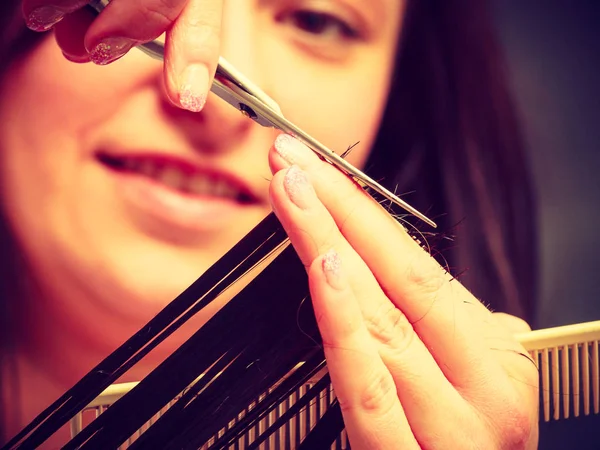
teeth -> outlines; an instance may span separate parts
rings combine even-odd
[[[167,186],[177,190],[182,190],[183,186],[183,183],[185,180],[182,172],[172,167],[167,166],[159,170],[155,178]]]
[[[139,164],[136,170],[138,172],[142,174],[146,175],[150,177],[155,177],[158,171],[158,167],[153,163],[150,161],[146,160],[142,160]]]
[[[212,189],[211,183],[208,177],[200,175],[192,175],[188,181],[187,187],[189,192],[193,194],[200,195],[205,195],[209,193]]]
[[[224,180],[197,173],[191,174],[180,169],[179,167],[167,165],[158,165],[153,160],[129,158],[123,161],[123,167],[127,170],[133,171],[153,179],[173,189],[192,194],[236,199],[240,197],[241,193],[233,186]]]
[[[125,159],[123,162],[123,168],[127,170],[136,171],[138,171],[140,165],[140,161],[133,159]]]
[[[237,191],[230,186],[230,185],[223,181],[216,181],[213,185],[213,195],[221,197],[236,197]]]

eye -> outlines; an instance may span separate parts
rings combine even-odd
[[[287,23],[308,34],[321,37],[348,39],[355,39],[359,38],[359,33],[345,21],[329,13],[306,10],[297,10],[288,13],[278,19],[282,22]]]

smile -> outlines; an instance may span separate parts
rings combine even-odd
[[[124,156],[116,156],[101,152],[97,154],[98,159],[102,164],[115,171],[139,175],[150,179],[181,194],[186,194],[190,196],[207,197],[212,197],[232,200],[239,203],[256,203],[254,196],[233,180],[220,174],[209,173],[199,170],[191,165],[181,161],[163,157],[130,155]]]

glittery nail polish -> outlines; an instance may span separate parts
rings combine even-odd
[[[179,92],[179,101],[182,108],[193,112],[197,112],[201,111],[205,104],[209,87],[209,75],[208,68],[202,64],[192,64],[186,68],[182,75],[182,83]]]
[[[130,39],[117,37],[111,37],[103,40],[98,44],[89,52],[90,60],[97,65],[106,65],[124,56],[136,43]]]
[[[283,183],[285,191],[291,201],[297,206],[302,209],[307,209],[316,200],[316,194],[305,173],[298,166],[292,165],[287,171]]]
[[[42,32],[50,30],[53,26],[62,20],[67,12],[53,6],[43,6],[33,10],[26,19],[26,26],[33,31]]]
[[[325,275],[327,282],[333,287],[340,290],[343,286],[341,277],[342,269],[342,264],[341,259],[338,254],[335,250],[331,249],[323,256],[322,263],[322,269]]]
[[[302,143],[290,135],[286,134],[279,134],[274,143],[275,151],[289,164],[297,164],[302,165],[304,161],[311,156],[310,154],[311,150]]]
[[[202,94],[197,95],[193,93],[191,89],[186,87],[181,90],[179,99],[181,106],[185,109],[194,112],[200,112],[203,108],[206,102],[206,95]]]

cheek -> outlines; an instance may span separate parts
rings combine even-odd
[[[282,52],[277,61],[272,77],[267,83],[273,96],[277,99],[285,116],[339,154],[356,144],[348,158],[351,163],[359,167],[363,166],[369,154],[380,124],[389,88],[389,81],[391,69],[391,57],[385,52],[364,54],[343,67],[316,63],[286,52]]]
[[[132,66],[105,69],[96,67],[91,64],[75,64],[67,61],[62,55],[53,38],[49,37],[45,39],[32,51],[12,66],[5,75],[0,91],[1,98],[0,113],[2,120],[0,127],[0,139],[5,140],[4,136],[18,136],[21,152],[23,148],[29,151],[45,151],[51,144],[53,152],[59,152],[63,149],[57,139],[85,139],[85,134],[98,123],[110,116],[122,103],[121,99],[131,90],[134,83],[139,84],[144,81],[144,67],[142,63],[141,76],[134,78],[124,76]],[[2,148],[11,150],[13,146],[9,145]]]
[[[60,253],[65,259],[75,255],[74,247],[78,244],[83,248],[90,248],[91,242],[84,242],[95,225],[109,222],[110,216],[102,213],[101,202],[106,200],[92,153],[93,137],[102,123],[115,114],[138,84],[157,79],[157,72],[142,63],[138,78],[123,76],[138,62],[135,58],[130,63],[112,68],[99,68],[90,64],[78,65],[66,61],[52,38],[47,38],[20,60],[15,62],[5,74],[0,87],[0,172],[2,204],[19,240],[25,245],[34,246],[30,252],[35,258],[42,259]],[[90,209],[89,204],[99,206]]]
[[[156,70],[147,70],[148,65],[140,64],[139,76],[131,77],[125,76],[138,61],[132,58],[134,62],[109,68],[101,68],[88,64],[80,65],[69,62],[63,57],[53,38],[49,37],[40,42],[32,51],[14,63],[4,75],[0,90],[0,131],[1,165],[4,201],[8,206],[29,205],[38,201],[40,208],[51,209],[48,203],[52,200],[56,206],[61,205],[78,190],[72,188],[81,171],[82,164],[90,160],[91,154],[90,138],[101,123],[114,114],[135,87],[150,80],[157,82]]]
[[[86,69],[76,66],[65,61],[52,39],[44,39],[36,48],[14,64],[6,73],[0,91],[0,130],[1,164],[4,204],[11,216],[20,223],[34,211],[39,214],[51,213],[58,205],[62,204],[69,184],[74,182],[74,170],[82,155],[81,136],[93,121],[94,101],[86,98],[82,83],[78,82]]]

